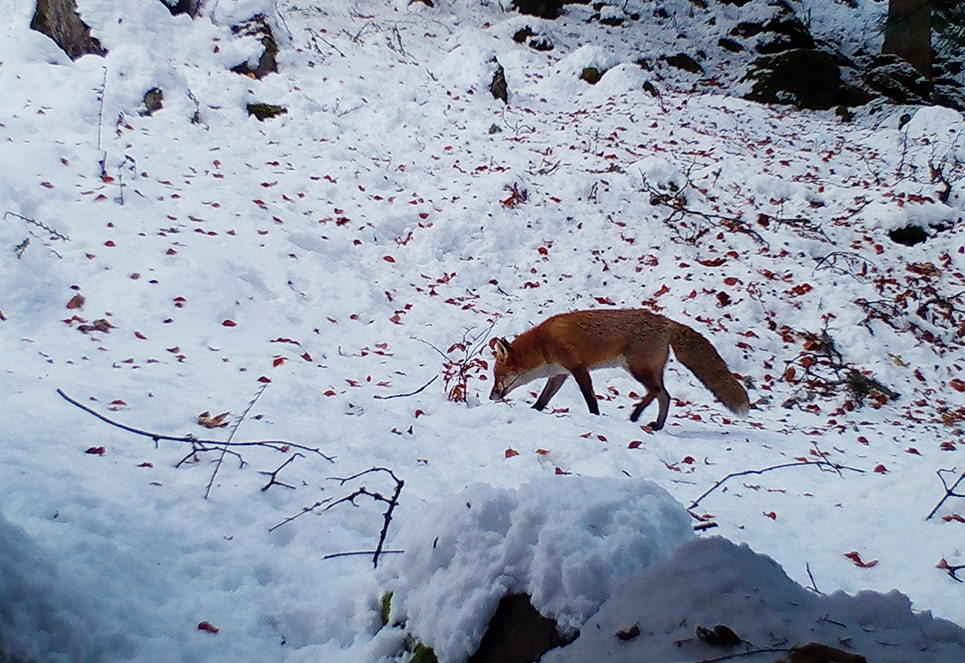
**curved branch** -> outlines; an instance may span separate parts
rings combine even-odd
[[[145,430],[115,421],[73,398],[58,387],[57,393],[66,401],[102,421],[118,428],[137,435],[148,437],[156,442],[163,441],[204,445],[215,445],[219,447],[249,447],[260,446],[282,451],[287,448],[296,449],[315,454],[330,462],[334,462],[335,457],[324,454],[319,448],[282,440],[269,440],[236,442],[232,441],[207,440],[196,437],[190,434],[181,436],[168,435]]]
[[[796,462],[786,463],[755,470],[747,470],[728,474],[719,480],[710,488],[693,501],[687,509],[693,509],[697,507],[701,501],[730,479],[735,477],[755,474],[758,475],[775,470],[799,466],[813,466],[830,468],[840,473],[841,470],[846,470],[864,474],[864,470],[859,469],[833,463],[829,461],[798,461]]]

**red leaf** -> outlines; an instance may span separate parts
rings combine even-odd
[[[137,467],[144,468],[152,468],[154,467],[152,463],[148,462],[142,462],[142,463],[137,466]]]
[[[258,382],[265,384],[271,383],[271,379],[265,376],[262,376],[258,378]]]
[[[844,554],[845,557],[851,560],[854,564],[860,568],[870,568],[876,566],[879,560],[874,560],[867,562],[863,560],[858,552],[852,551]]]
[[[571,472],[566,471],[559,467],[555,467],[555,474],[557,475],[566,476],[571,474]]]
[[[313,360],[311,356],[308,352],[305,352],[301,357],[303,360],[311,362]]]
[[[942,519],[946,522],[956,522],[965,523],[965,517],[964,517],[957,513],[953,513],[945,516],[944,515]]]
[[[907,453],[921,456],[922,454],[914,447],[910,447],[904,451]]]
[[[86,454],[102,456],[106,454],[106,448],[102,446],[94,446],[87,448],[85,452]]]
[[[72,310],[80,308],[84,305],[85,299],[82,295],[76,293],[69,301],[65,307]]]
[[[686,456],[681,462],[685,464],[695,464],[695,459],[691,456]]]
[[[630,449],[635,449],[639,448],[642,444],[642,440],[633,440],[629,442],[628,447]]]
[[[200,622],[197,627],[199,631],[203,631],[214,634],[218,633],[220,629],[211,623],[205,620]]]
[[[940,449],[944,451],[955,451],[957,448],[953,441],[945,441],[940,444]]]
[[[777,520],[777,516],[776,512],[772,511],[770,512],[766,512],[762,515],[764,515],[769,518],[776,521]]]
[[[425,415],[424,411],[420,409],[417,409],[414,414],[414,416],[417,420],[420,417]]]
[[[233,327],[238,326],[236,322],[230,319],[227,319],[222,322],[223,327]]]
[[[273,367],[277,367],[282,365],[286,360],[284,357],[275,357],[273,361]]]
[[[863,435],[859,435],[857,439],[858,442],[864,445],[869,445],[869,441],[867,437]]]
[[[519,455],[519,452],[511,448],[507,448],[505,452],[505,458],[511,458]]]
[[[385,255],[387,256],[384,256],[383,260],[387,262],[392,263],[396,262],[394,257],[390,255]]]
[[[954,378],[949,381],[950,386],[957,391],[961,392],[965,392],[965,381],[958,378]]]
[[[143,333],[139,331],[135,331],[134,334],[137,339],[142,340],[147,340],[147,338]]]
[[[873,471],[876,473],[884,474],[888,473],[888,471],[886,467],[882,464],[879,464],[874,467]]]

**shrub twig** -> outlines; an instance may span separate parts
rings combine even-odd
[[[943,473],[950,473],[954,470],[944,469],[940,469],[936,471],[945,489],[945,494],[924,519],[929,521],[938,511],[950,497],[965,498],[965,493],[956,493],[955,491],[962,482],[965,481],[965,471],[962,472],[954,483],[950,487],[946,480]]]
[[[688,510],[694,509],[699,505],[701,501],[719,488],[730,479],[741,476],[754,475],[759,475],[772,471],[791,467],[808,466],[813,466],[821,468],[827,468],[840,474],[841,470],[846,470],[859,473],[864,473],[864,470],[834,463],[826,460],[810,461],[805,460],[780,464],[759,469],[753,470],[747,470],[730,473],[717,481],[708,489],[697,498],[688,506]]]
[[[370,474],[381,473],[388,474],[395,483],[392,495],[388,497],[379,492],[369,490],[364,486],[360,486],[352,492],[339,498],[327,498],[307,507],[303,507],[301,511],[285,519],[268,529],[270,533],[274,530],[320,508],[323,512],[331,509],[338,505],[348,503],[356,507],[356,499],[364,496],[387,505],[386,510],[383,515],[383,524],[376,549],[371,553],[373,557],[373,566],[377,568],[379,559],[385,552],[384,547],[395,508],[398,506],[400,494],[404,486],[404,481],[397,476],[391,469],[383,467],[374,467],[347,477],[329,477],[329,480],[337,481],[342,486]],[[345,553],[349,554],[365,554],[363,553]]]
[[[156,444],[161,441],[167,441],[190,444],[195,447],[192,453],[199,451],[211,451],[220,448],[224,445],[231,448],[263,447],[287,453],[291,449],[296,449],[319,456],[330,462],[334,463],[335,457],[324,454],[319,448],[293,442],[281,440],[237,441],[224,442],[224,441],[200,439],[190,434],[181,436],[169,435],[145,430],[115,421],[78,401],[58,388],[57,393],[66,401],[102,421],[118,428],[137,435],[151,438]]]

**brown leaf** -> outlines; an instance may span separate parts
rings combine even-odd
[[[65,307],[72,310],[81,308],[85,304],[85,299],[82,295],[78,293],[73,296],[69,301]]]
[[[633,625],[626,629],[621,630],[616,633],[616,637],[623,641],[628,641],[633,639],[639,636],[641,632],[639,625],[635,623]]]
[[[742,638],[731,628],[723,624],[717,624],[713,627],[709,628],[698,625],[696,628],[696,634],[699,639],[709,645],[717,647],[735,647],[743,642]]]
[[[228,412],[224,412],[213,417],[208,410],[198,415],[197,419],[197,423],[202,426],[211,429],[223,427],[227,426],[229,422],[225,421],[230,413]]]

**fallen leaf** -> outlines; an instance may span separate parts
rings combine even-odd
[[[623,641],[628,641],[633,639],[639,636],[641,632],[640,628],[638,624],[635,624],[624,630],[617,631],[616,636],[619,639]]]
[[[214,634],[218,633],[220,629],[216,626],[209,622],[205,620],[200,622],[197,627],[199,631],[203,631]]]
[[[860,568],[870,568],[876,566],[879,560],[873,560],[865,562],[857,551],[852,551],[844,554],[845,557],[851,560],[854,564]]]
[[[102,446],[93,446],[86,449],[85,453],[91,455],[95,455],[102,456],[106,454],[106,448]]]
[[[511,448],[507,448],[505,452],[505,458],[511,458],[519,455],[519,452]]]
[[[208,410],[198,415],[197,419],[197,423],[202,426],[211,429],[223,427],[227,426],[229,424],[226,420],[230,413],[227,411],[213,417]]]

